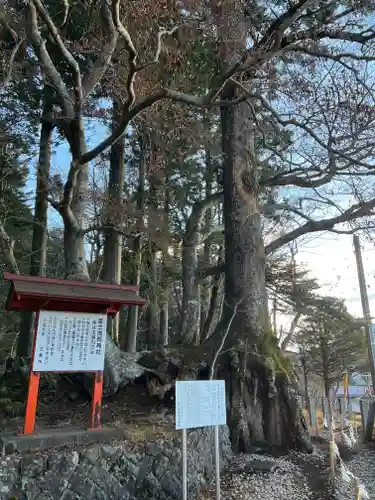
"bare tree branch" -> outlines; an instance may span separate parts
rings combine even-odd
[[[284,351],[286,350],[293,337],[295,331],[302,314],[301,312],[298,312],[294,317],[291,323],[290,328],[286,336],[283,340],[281,346],[281,350]]]
[[[216,276],[224,273],[226,268],[226,264],[225,263],[221,263],[221,264],[201,269],[198,269],[198,274],[197,278],[200,282],[201,281],[210,276]]]
[[[62,28],[67,22],[68,18],[70,9],[69,0],[62,0],[64,9],[64,15],[63,20],[61,26]]]
[[[78,63],[72,54],[67,48],[60,36],[58,29],[52,20],[49,14],[45,8],[41,0],[30,0],[35,6],[39,15],[46,25],[48,30],[60,51],[62,56],[70,66],[72,70],[74,82],[74,93],[75,97],[74,104],[75,117],[79,116],[81,113],[83,102],[83,98],[82,81],[80,68]]]
[[[193,207],[191,214],[187,222],[187,225],[185,233],[184,240],[189,240],[193,237],[194,240],[194,234],[198,232],[201,221],[204,214],[208,209],[221,200],[223,196],[223,192],[220,192],[212,194],[205,199],[201,201],[196,202]]]
[[[277,250],[286,244],[308,233],[310,233],[335,230],[333,226],[347,222],[366,216],[371,215],[372,211],[375,207],[375,198],[372,199],[363,203],[358,203],[353,205],[341,214],[334,217],[315,221],[316,220],[309,220],[308,222],[297,228],[276,239],[266,246],[265,250],[267,255]]]
[[[122,118],[118,127],[115,131],[90,151],[83,155],[79,161],[81,165],[85,164],[91,161],[113,144],[123,135],[130,122],[143,111],[149,108],[156,103],[162,100],[170,100],[192,106],[202,108],[207,108],[233,105],[242,102],[246,99],[246,94],[232,101],[219,101],[211,102],[206,96],[200,97],[187,94],[171,89],[161,89],[151,94],[140,101],[129,109],[126,103]]]
[[[291,4],[289,10],[284,13],[277,18],[271,25],[267,32],[266,37],[275,38],[277,41],[277,45],[281,44],[282,37],[285,32],[300,16],[303,10],[305,10],[312,5],[318,2],[315,0],[301,0],[295,4]]]
[[[101,9],[101,16],[103,20],[103,28],[106,32],[106,40],[101,49],[93,67],[83,78],[82,84],[83,92],[83,97],[87,98],[95,88],[101,80],[102,77],[109,65],[117,45],[118,37],[118,32],[113,22],[111,12],[105,0],[104,0]]]
[[[56,68],[46,48],[46,42],[41,36],[38,25],[37,11],[34,2],[30,1],[26,7],[26,28],[29,38],[32,43],[39,60],[42,70],[51,80],[60,97],[63,109],[66,117],[70,117],[73,116],[73,103],[65,84],[60,74]]]
[[[252,93],[241,83],[232,78],[231,80],[245,92],[246,92],[250,99],[259,99],[266,110],[270,112],[280,125],[286,126],[291,125],[298,127],[308,133],[320,146],[328,151],[332,155],[331,158],[335,155],[351,163],[355,163],[356,165],[364,167],[368,169],[374,169],[374,165],[358,160],[342,151],[336,149],[326,143],[315,133],[313,129],[306,124],[294,118],[288,119],[284,119],[269,103],[259,92],[255,93]],[[330,164],[332,167],[332,160]]]
[[[225,228],[224,229],[224,225],[220,225],[213,227],[210,231],[206,232],[200,236],[199,241],[200,239],[199,244],[200,244],[204,243],[206,240],[216,234],[223,233]]]
[[[133,239],[138,237],[145,236],[145,232],[131,233],[127,232],[124,230],[120,228],[108,225],[94,225],[80,230],[80,234],[85,235],[86,235],[92,232],[103,232],[110,231],[115,232],[127,238],[131,238]]]

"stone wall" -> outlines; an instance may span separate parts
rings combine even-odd
[[[151,443],[126,441],[118,443],[96,445],[87,448],[63,449],[20,456],[15,455],[2,458],[0,462],[0,500],[141,500],[145,499],[162,500],[181,499],[181,435],[174,433],[169,436],[159,437]],[[197,498],[199,492],[214,480],[213,429],[206,428],[188,432],[188,487],[190,500]],[[222,465],[226,463],[231,454],[228,429],[222,426],[220,438]]]

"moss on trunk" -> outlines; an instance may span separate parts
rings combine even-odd
[[[235,451],[249,452],[256,445],[262,444],[266,446],[310,452],[312,448],[306,423],[302,413],[297,383],[293,367],[277,347],[266,344],[268,352],[260,351],[256,354],[248,354],[241,346],[228,350],[219,357],[217,378],[226,380],[228,415],[228,423],[231,433],[232,446]],[[158,379],[160,384],[169,385],[177,380],[186,380],[207,379],[210,371],[210,364],[215,351],[211,344],[206,346],[169,348],[151,352],[144,355],[138,360],[139,364],[148,368]]]

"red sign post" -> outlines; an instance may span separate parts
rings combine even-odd
[[[33,434],[35,430],[36,413],[41,372],[55,371],[62,372],[84,372],[93,374],[92,404],[89,431],[101,428],[101,412],[106,326],[106,316],[115,316],[123,306],[144,306],[146,301],[138,295],[138,287],[64,280],[4,273],[4,279],[11,282],[7,303],[7,310],[27,310],[36,312],[35,324],[26,410],[23,434]]]

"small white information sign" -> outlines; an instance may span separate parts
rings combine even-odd
[[[176,405],[176,429],[188,429],[211,426],[226,425],[226,419],[225,380],[210,380],[208,381],[184,381],[176,382],[176,393],[175,397]]]
[[[371,327],[370,331],[371,337],[371,339],[372,355],[375,363],[375,324],[372,324]]]
[[[107,314],[76,313],[49,311],[40,311],[35,350],[33,370],[37,372],[58,372],[71,371],[75,372],[100,371],[104,369],[104,360],[107,324]]]

